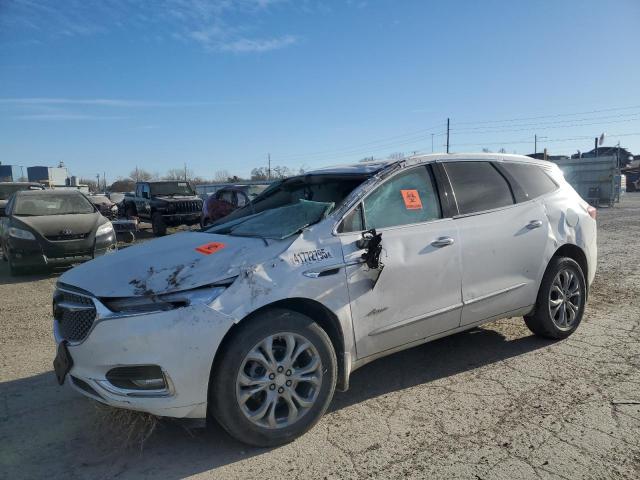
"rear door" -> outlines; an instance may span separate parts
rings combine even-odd
[[[439,197],[430,167],[423,165],[406,169],[386,180],[368,195],[356,210],[346,216],[341,226],[340,236],[346,268],[347,279],[358,359],[428,337],[458,326],[460,321],[461,298],[460,289],[460,254],[457,229],[453,218],[443,218]],[[382,272],[367,267],[362,261],[363,249],[358,246],[363,230],[374,228],[383,235],[381,260],[384,265]]]
[[[462,297],[464,305],[462,312],[461,325],[466,325],[523,308],[535,303],[547,239],[548,221],[542,205],[535,200],[516,203],[513,188],[499,168],[491,162],[481,161],[444,162],[444,168],[450,181],[459,211],[455,221],[460,236],[462,267]]]

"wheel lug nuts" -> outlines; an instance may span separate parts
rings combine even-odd
[[[281,366],[280,365],[277,369],[277,372],[280,373],[285,369]]]
[[[292,372],[290,369],[286,371],[286,375],[289,376],[293,373]]]
[[[272,373],[269,375],[269,379],[273,380],[274,378],[275,380],[275,375],[276,374]]]
[[[282,393],[284,392],[284,388],[282,387],[281,386],[278,390],[278,393]]]
[[[287,380],[286,382],[286,386],[290,387],[292,385],[292,381],[291,380]]]
[[[275,386],[276,388],[275,384],[271,384],[269,388],[271,389],[269,390],[275,390]]]

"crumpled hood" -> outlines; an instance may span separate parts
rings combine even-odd
[[[293,240],[279,241],[269,240],[267,246],[262,239],[211,234],[200,232],[185,232],[153,240],[140,245],[130,247],[113,254],[103,256],[69,270],[60,277],[60,282],[85,290],[99,297],[122,297],[151,295],[191,289],[217,282],[239,275],[242,270],[277,256],[289,247]],[[195,249],[209,245],[214,242],[221,243],[223,247],[216,250],[215,246],[209,249],[214,253],[205,254]]]

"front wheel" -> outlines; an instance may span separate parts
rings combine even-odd
[[[251,319],[240,326],[220,353],[221,357],[217,360],[210,384],[210,413],[227,432],[240,441],[251,445],[263,447],[275,446],[290,442],[310,429],[316,424],[329,406],[335,389],[337,373],[336,355],[331,342],[325,331],[308,316],[288,310],[274,309]]]
[[[576,330],[582,319],[585,307],[586,297],[586,285],[584,275],[579,264],[569,257],[554,257],[550,262],[544,275],[538,295],[534,313],[524,317],[525,323],[534,334],[547,338],[558,339],[566,338]]]

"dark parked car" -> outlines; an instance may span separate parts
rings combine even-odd
[[[269,185],[266,184],[262,185],[242,185],[225,187],[220,189],[208,198],[204,207],[201,225],[203,227],[216,221],[226,216],[235,210],[245,206],[266,189]]]
[[[89,200],[103,216],[112,220],[116,219],[118,215],[118,206],[109,198],[105,195],[88,195],[87,197]]]
[[[188,182],[184,181],[159,181],[157,182],[137,182],[135,196],[125,196],[123,201],[126,217],[137,217],[151,222],[154,235],[159,236],[165,235],[168,226],[189,225],[200,224],[202,201]]]
[[[4,209],[8,200],[11,195],[17,191],[30,190],[40,190],[44,189],[43,185],[38,183],[28,182],[0,182],[0,212]]]
[[[110,221],[103,216],[99,212],[82,193],[76,190],[44,190],[40,191],[18,191],[10,197],[0,221],[0,243],[4,259],[9,262],[9,268],[12,275],[31,267],[44,267],[67,266],[83,262],[116,250],[116,241],[114,229]]]

